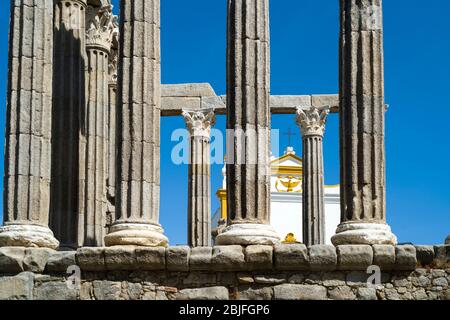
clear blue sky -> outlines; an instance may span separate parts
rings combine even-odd
[[[449,144],[450,132],[445,124],[450,116],[450,38],[448,34],[448,15],[450,4],[449,0],[430,0],[425,4],[418,0],[384,1],[386,80],[386,101],[390,106],[386,122],[388,221],[401,242],[413,242],[419,244],[440,244],[450,232],[450,195]],[[313,94],[338,92],[338,50],[339,12],[337,0],[271,0],[272,94]],[[225,94],[226,0],[162,0],[162,82],[166,83],[210,82],[218,94]],[[176,166],[171,163],[170,155],[174,144],[170,139],[172,130],[185,127],[181,118],[171,118],[162,120],[162,179],[161,222],[172,244],[186,244],[187,208],[187,166]],[[0,13],[0,68],[0,126],[4,132],[6,81],[9,1],[2,1]],[[333,184],[339,183],[338,129],[336,116],[332,116],[328,124],[325,145],[326,183]],[[297,132],[294,146],[298,153],[301,149],[300,136],[291,116],[273,116],[273,128],[285,131],[290,127]],[[213,166],[212,189],[214,193],[221,184],[221,166]],[[225,118],[220,116],[216,127],[223,130],[225,126]],[[281,136],[281,147],[287,146],[287,137]],[[213,212],[219,207],[213,193]]]

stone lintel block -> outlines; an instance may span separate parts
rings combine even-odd
[[[407,271],[411,271],[415,270],[417,263],[417,259],[416,248],[412,245],[399,245],[401,246],[396,246],[396,264],[395,269],[398,270]]]
[[[151,271],[165,270],[166,266],[166,258],[165,253],[166,249],[163,247],[137,247],[135,251],[136,253],[137,264],[140,270]]]
[[[181,113],[181,109],[193,110],[197,110],[201,108],[202,106],[202,102],[200,97],[165,97],[161,99],[161,109],[162,111],[169,110],[173,110],[180,111]]]
[[[332,271],[336,270],[337,266],[337,257],[336,248],[331,245],[314,245],[309,248],[309,261],[310,267],[312,271]]]
[[[112,246],[114,247],[109,247],[105,249],[105,259],[106,269],[110,271],[118,271],[133,270],[137,270],[138,266],[136,255],[136,247],[132,246]]]
[[[434,247],[435,255],[434,265],[438,268],[450,268],[450,245],[439,245],[441,246],[436,246]]]
[[[161,86],[162,93],[162,97],[207,97],[216,96],[215,92],[209,83],[192,83],[190,84],[165,84]]]
[[[57,252],[50,256],[47,262],[46,269],[46,271],[52,273],[52,272],[57,273],[66,273],[69,267],[77,265],[76,260],[76,251],[65,251],[63,252]]]
[[[349,271],[365,271],[368,267],[372,265],[373,261],[373,251],[371,246],[367,245],[342,245],[337,247],[338,261],[338,270]]]
[[[252,245],[245,248],[245,257],[246,267],[250,270],[271,270],[273,267],[273,246],[256,245]]]
[[[396,255],[396,251],[394,246],[390,245],[373,245],[373,251],[374,255],[373,264],[381,268],[381,270],[391,270],[393,269],[395,265]]]
[[[4,247],[0,249],[0,274],[10,273],[13,274],[23,272],[24,268],[23,264],[25,257],[25,248],[19,247]]]
[[[306,246],[302,244],[281,244],[275,246],[274,251],[274,257],[275,267],[277,270],[296,271],[302,271],[309,270],[309,261],[308,250]]]
[[[189,272],[189,261],[191,248],[187,246],[177,246],[175,247],[170,247],[166,249],[166,262],[168,271],[181,272]]]
[[[77,250],[76,256],[76,261],[78,266],[84,271],[95,271],[102,272],[106,270],[105,257],[105,248],[98,248],[84,247]]]
[[[433,246],[421,245],[417,245],[416,248],[416,253],[417,261],[418,265],[422,266],[422,267],[431,265],[433,263],[435,255],[434,248]]]
[[[325,94],[321,95],[312,95],[312,106],[319,108],[329,106],[331,109],[340,107],[339,106],[339,95],[333,94]]]
[[[182,290],[177,294],[176,299],[179,300],[229,300],[229,290],[225,287],[206,287],[208,288],[188,289]]]
[[[190,270],[193,271],[208,271],[211,269],[211,265],[213,248],[211,247],[196,247],[191,249],[190,259],[189,260]]]
[[[232,245],[228,246],[217,246],[213,248],[212,259],[212,266],[215,271],[239,271],[243,269],[245,265],[245,257],[243,247],[238,245]]]
[[[50,257],[54,254],[56,254],[56,251],[46,248],[25,248],[24,266],[24,270],[35,273],[43,273]]]

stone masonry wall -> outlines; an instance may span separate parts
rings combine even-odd
[[[327,300],[357,300],[450,300],[450,245],[442,246],[340,246],[336,248],[332,246],[279,245],[274,247],[266,246],[197,248],[181,247],[159,248],[123,247],[103,248],[83,248],[75,252],[57,252],[44,249],[0,248],[0,300],[10,299],[49,300],[199,300],[203,299],[220,300]],[[372,287],[367,283],[369,276],[367,268],[374,265],[381,268],[381,283]],[[77,279],[76,270],[81,270],[81,281],[73,283],[67,280]],[[76,274],[67,273],[69,267]]]

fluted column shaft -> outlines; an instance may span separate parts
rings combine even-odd
[[[204,247],[211,246],[211,206],[210,167],[211,159],[210,142],[211,128],[215,123],[215,115],[214,110],[203,110],[201,111],[184,111],[183,116],[190,134],[190,150],[188,198],[188,244],[193,247],[203,246]]]
[[[340,57],[340,97],[341,101],[340,114],[341,158],[341,189],[342,221],[333,240],[333,244],[354,243],[362,243],[373,244],[378,243],[392,244],[397,241],[386,222],[385,146],[384,136],[385,132],[384,69],[383,47],[382,0],[341,0],[341,34]]]
[[[0,246],[46,247],[56,249],[59,244],[48,227],[50,198],[51,132],[53,37],[53,0],[17,0],[11,3],[8,86],[7,103],[4,202],[4,227],[0,227]]]
[[[269,106],[270,92],[270,65],[269,0],[228,0],[227,70],[227,127],[228,131],[227,142],[227,181],[228,221],[229,227],[217,237],[217,244],[272,244],[279,241],[279,237],[270,225],[270,163],[269,159],[270,137],[270,110]]]
[[[115,191],[116,175],[116,160],[117,156],[116,139],[116,105],[117,101],[116,97],[117,93],[117,83],[115,79],[111,79],[109,86],[109,97],[108,120],[107,128],[108,130],[108,165],[107,188],[107,209],[106,224],[107,230],[111,225],[116,211],[115,207],[116,189]]]
[[[83,144],[85,143],[81,136],[84,134],[81,130],[85,116],[86,87],[85,85],[86,59],[85,32],[86,0],[56,0],[54,10],[55,47],[54,54],[54,82],[53,121],[52,133],[53,137],[51,204],[51,226],[62,247],[75,248],[79,246],[79,201],[82,191],[79,187],[80,177],[84,164]]]
[[[297,122],[300,127],[303,141],[303,200],[302,204],[303,212],[303,242],[308,246],[325,244],[325,220],[324,197],[324,172],[323,149],[323,138],[325,130],[326,119],[329,112],[328,108],[322,110],[312,107],[311,109],[304,111],[300,107],[297,111]]]
[[[111,229],[111,233],[105,239],[106,245],[128,245],[165,246],[168,242],[159,223],[160,183],[160,110],[161,106],[160,55],[160,0],[121,0],[120,45],[118,83],[117,136],[118,154],[116,190],[116,220]]]
[[[80,163],[79,232],[79,246],[102,246],[104,241],[107,209],[106,188],[108,169],[108,128],[109,88],[110,77],[109,72],[110,54],[114,36],[118,34],[118,25],[110,7],[106,8],[100,8],[88,7],[88,15],[86,38],[87,62],[87,76],[86,81],[87,93],[86,110],[82,113],[84,117],[81,123],[81,132],[80,155],[84,156],[84,161]]]

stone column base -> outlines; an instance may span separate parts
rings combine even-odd
[[[450,245],[450,235],[449,235],[446,240],[445,243],[446,245]]]
[[[160,226],[148,224],[124,223],[119,223],[112,226],[109,234],[105,238],[105,246],[122,246],[127,245],[151,247],[168,247],[168,238],[163,234],[163,230]]]
[[[391,229],[387,224],[367,223],[346,222],[338,226],[335,236],[332,237],[332,242],[335,246],[349,244],[357,244],[374,245],[376,244],[397,245],[397,237],[392,233]]]
[[[0,227],[0,247],[20,247],[43,248],[57,249],[59,246],[59,242],[54,236],[52,231],[47,227],[36,225],[17,224],[17,225],[12,224]]]
[[[235,224],[225,228],[222,233],[219,234],[216,239],[216,244],[219,245],[272,245],[280,243],[280,237],[275,231],[272,226],[268,225],[260,224]]]

